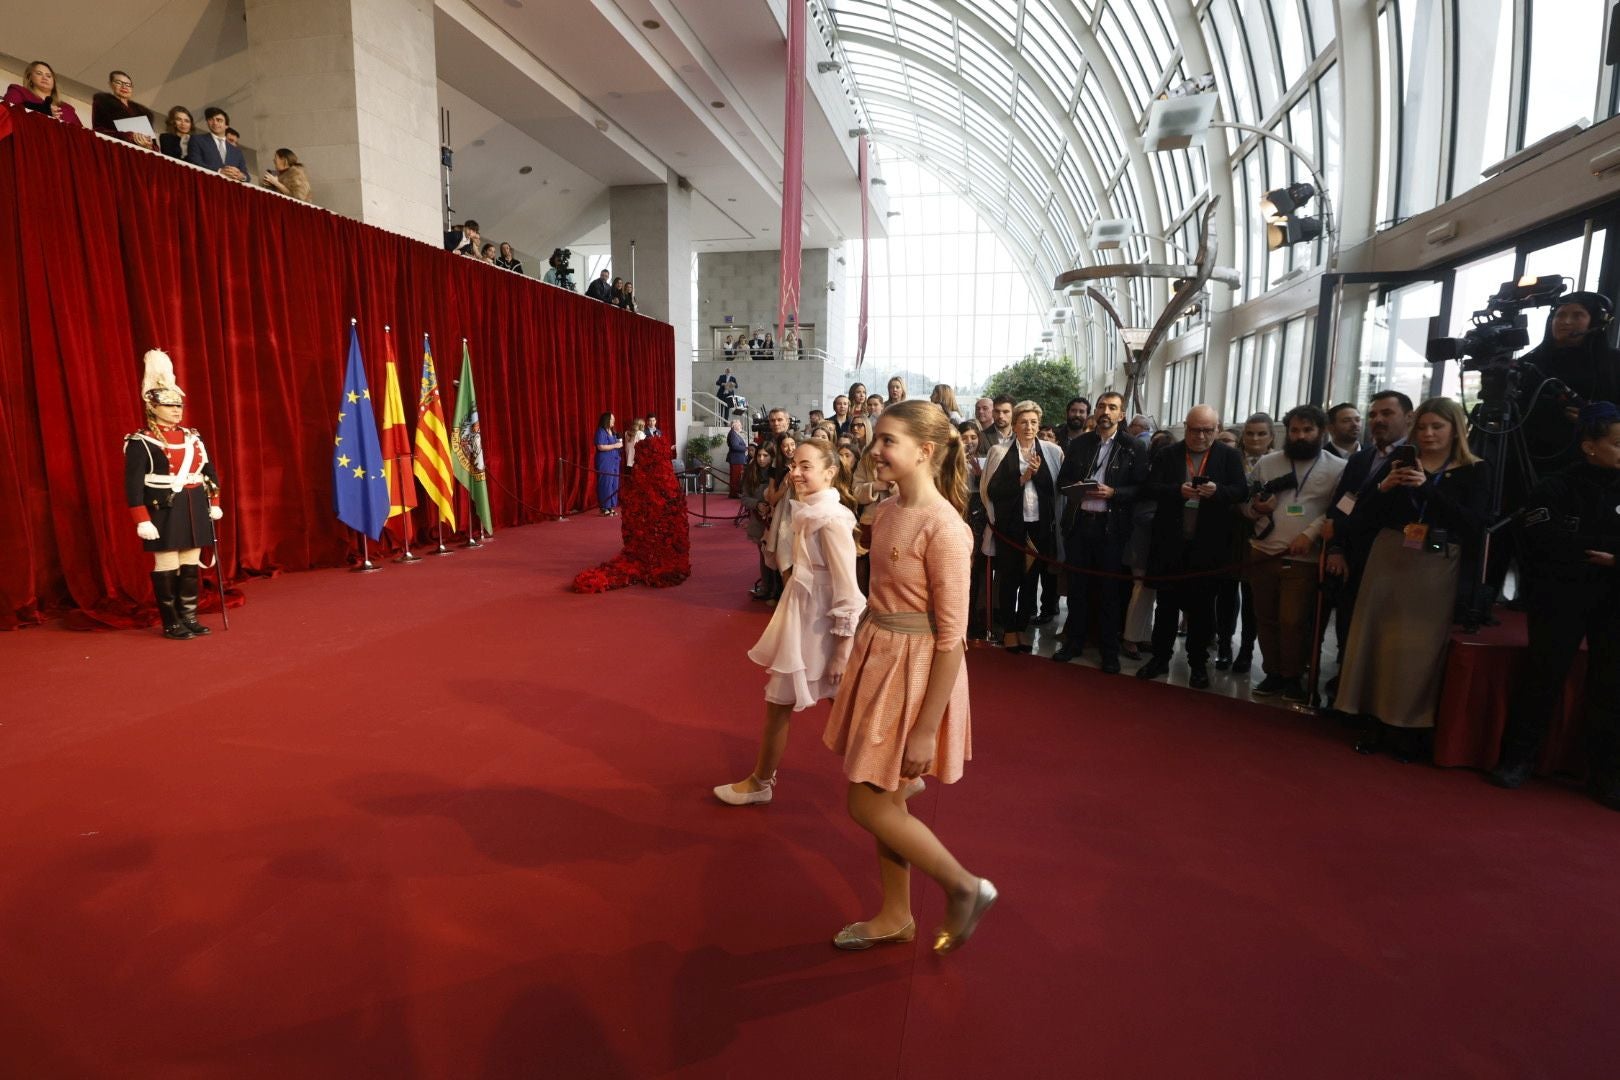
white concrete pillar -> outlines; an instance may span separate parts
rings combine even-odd
[[[265,168],[279,146],[294,150],[309,170],[313,201],[335,212],[434,244],[443,241],[433,0],[245,0],[255,108],[252,124]]]
[[[610,189],[610,238],[613,276],[632,279],[639,313],[669,323],[674,327],[676,412],[674,429],[679,447],[692,420],[692,287],[691,194],[684,182],[672,174],[666,184],[616,186]]]

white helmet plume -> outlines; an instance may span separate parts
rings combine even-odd
[[[181,404],[185,396],[184,391],[177,385],[172,361],[168,354],[158,349],[152,349],[144,354],[144,372],[142,384],[142,398],[154,404]]]

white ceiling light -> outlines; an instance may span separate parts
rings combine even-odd
[[[1098,219],[1092,225],[1089,236],[1091,247],[1096,251],[1103,251],[1119,249],[1126,238],[1133,234],[1135,227],[1134,221],[1127,219]]]
[[[1151,103],[1148,124],[1143,140],[1143,151],[1154,152],[1202,146],[1218,100],[1218,95],[1211,93],[1198,93],[1181,97],[1156,99]]]

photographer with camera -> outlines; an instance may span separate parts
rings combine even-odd
[[[1468,448],[1463,408],[1448,398],[1426,400],[1413,414],[1413,441],[1392,451],[1382,479],[1359,498],[1351,515],[1353,528],[1376,529],[1345,644],[1334,710],[1367,719],[1368,726],[1354,748],[1365,755],[1387,748],[1402,762],[1414,761],[1425,752],[1425,733],[1433,728],[1446,652],[1461,587],[1475,580],[1480,546],[1488,518],[1491,480],[1486,463]]]
[[[1620,409],[1606,401],[1587,405],[1578,412],[1578,462],[1541,481],[1520,514],[1521,551],[1527,583],[1527,606],[1530,655],[1523,680],[1514,693],[1499,764],[1488,779],[1509,790],[1520,786],[1530,775],[1553,712],[1563,704],[1565,680],[1583,637],[1587,644],[1586,729],[1591,758],[1589,777],[1591,793],[1604,805],[1620,811],[1620,576],[1616,570],[1616,552],[1620,550]]]
[[[1267,677],[1251,689],[1255,696],[1281,695],[1285,701],[1304,704],[1311,699],[1310,689],[1302,685],[1312,654],[1319,540],[1345,460],[1323,449],[1328,418],[1319,407],[1306,404],[1291,409],[1283,418],[1286,436],[1283,448],[1262,458],[1251,475],[1250,498],[1241,513],[1253,523],[1244,573],[1252,593],[1254,614]]]
[[[574,287],[573,273],[570,263],[572,250],[564,248],[556,248],[548,259],[548,268],[541,278],[544,283],[573,291]]]

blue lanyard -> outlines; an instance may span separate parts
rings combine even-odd
[[[1439,471],[1428,477],[1420,490],[1410,496],[1414,505],[1419,511],[1417,522],[1421,524],[1425,522],[1427,510],[1430,500],[1430,489],[1436,487],[1449,468],[1455,454],[1455,449],[1453,449]],[[1419,502],[1420,493],[1423,497]]]
[[[1303,490],[1316,466],[1321,460],[1321,450],[1317,458],[1313,460],[1303,479],[1299,478],[1296,464],[1290,461],[1290,468],[1295,480],[1296,499],[1303,501]]]

